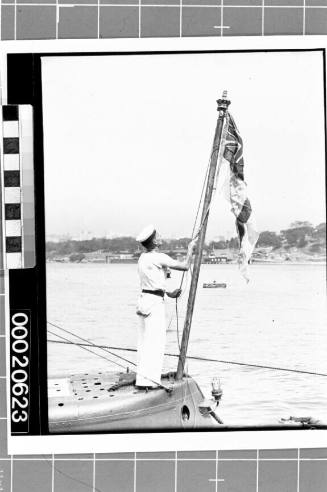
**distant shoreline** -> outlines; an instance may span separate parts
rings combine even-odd
[[[311,259],[313,260],[307,259],[309,260],[300,260],[280,261],[263,261],[257,260],[251,263],[251,266],[258,265],[262,265],[266,264],[271,265],[326,265],[326,260],[317,260]]]
[[[261,265],[317,265],[326,266],[326,259],[309,259],[305,260],[301,259],[302,260],[275,260],[258,260],[252,261],[251,266]],[[137,260],[133,261],[129,260],[116,260],[111,262],[99,261],[89,261],[73,262],[65,260],[51,260],[47,259],[45,263],[58,264],[86,264],[109,265],[117,265],[115,264],[126,265],[137,264]],[[202,262],[202,265],[207,265],[211,266],[216,265],[222,266],[231,265],[237,265],[237,261],[234,260],[228,263],[223,262],[213,263],[206,263]]]

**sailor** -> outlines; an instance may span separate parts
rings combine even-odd
[[[192,255],[196,245],[196,240],[192,240],[189,244],[186,258],[183,262],[172,259],[169,255],[159,252],[162,241],[154,226],[148,224],[137,237],[137,241],[141,243],[145,250],[141,255],[138,262],[138,269],[141,291],[136,311],[139,318],[138,337],[136,387],[140,389],[146,388],[150,389],[157,387],[160,382],[164,355],[166,332],[166,323],[164,299],[165,293],[168,297],[175,298],[180,296],[182,290],[178,289],[171,292],[166,292],[166,279],[170,269],[176,270],[187,271],[191,264]]]

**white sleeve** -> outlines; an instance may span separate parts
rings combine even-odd
[[[167,268],[173,268],[177,265],[179,265],[179,261],[175,260],[168,255],[164,253],[158,253],[158,262],[162,267]]]

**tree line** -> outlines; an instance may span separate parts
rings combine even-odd
[[[257,248],[264,247],[271,247],[274,249],[283,248],[288,249],[292,247],[303,248],[309,246],[311,251],[320,251],[326,244],[326,223],[322,223],[314,227],[311,223],[307,222],[295,221],[288,228],[277,233],[272,231],[262,231],[257,242]],[[134,237],[124,236],[110,239],[104,238],[95,238],[88,240],[67,240],[59,242],[46,242],[47,255],[55,255],[64,256],[73,254],[88,253],[99,251],[114,253],[128,253],[138,255],[141,251],[140,246]],[[232,237],[234,238],[208,242],[205,246],[205,251],[209,252],[215,249],[229,249],[233,250],[239,248],[239,241],[237,237]],[[190,238],[184,237],[185,238],[163,240],[162,249],[170,251],[185,250],[190,242]]]

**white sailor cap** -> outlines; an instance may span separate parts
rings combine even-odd
[[[155,227],[151,224],[149,225],[147,225],[139,234],[136,239],[137,241],[142,243],[143,242],[150,238],[154,233],[156,231]]]

